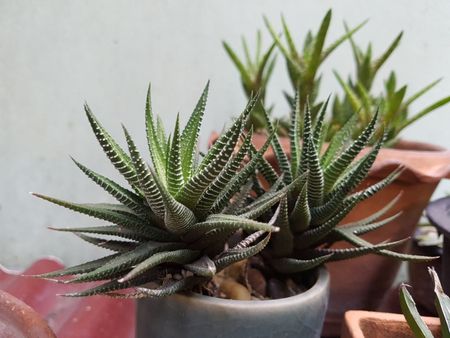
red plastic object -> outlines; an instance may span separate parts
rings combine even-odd
[[[21,273],[0,268],[0,288],[26,303],[41,315],[48,323],[58,338],[135,338],[135,304],[133,300],[114,299],[102,296],[97,296],[82,298],[73,298],[58,296],[57,294],[71,292],[89,287],[89,285],[74,285],[60,284],[49,281],[23,276],[37,274],[56,270],[64,267],[61,263],[53,259],[41,259],[32,264],[28,269]]]

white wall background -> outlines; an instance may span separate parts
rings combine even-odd
[[[80,262],[100,253],[70,234],[59,234],[47,230],[46,226],[72,226],[96,224],[87,218],[33,198],[27,192],[35,191],[70,200],[84,202],[105,201],[106,194],[86,178],[69,159],[69,153],[93,169],[116,178],[114,170],[104,156],[90,130],[82,110],[83,103],[87,101],[104,125],[121,140],[120,122],[124,122],[134,134],[140,146],[144,146],[143,110],[146,88],[149,81],[153,83],[154,106],[170,127],[178,111],[186,119],[208,78],[212,81],[207,115],[202,136],[204,145],[211,130],[220,130],[229,117],[238,114],[245,102],[236,72],[221,47],[221,40],[225,39],[235,46],[239,46],[242,32],[251,37],[258,27],[262,29],[268,42],[262,19],[264,13],[279,27],[279,15],[283,12],[297,39],[301,39],[308,28],[316,30],[327,9],[332,7],[334,11],[330,40],[343,32],[342,20],[355,25],[368,17],[371,21],[355,36],[358,42],[373,41],[375,52],[381,52],[400,30],[406,31],[401,46],[383,70],[383,77],[394,67],[401,81],[409,84],[411,92],[440,77],[445,77],[441,84],[415,106],[419,108],[450,93],[450,1],[367,1],[347,0],[335,1],[203,0],[177,1],[173,0],[129,1],[3,1],[0,6],[0,150],[2,161],[0,180],[0,262],[10,267],[23,267],[42,255],[58,255],[66,264]],[[405,131],[404,137],[450,146],[450,107],[446,107]],[[333,55],[322,69],[325,74],[322,92],[324,96],[335,91],[338,86],[330,70],[336,68],[344,74],[354,66],[348,46],[344,45]],[[270,87],[269,102],[275,102],[277,115],[287,110],[280,90],[289,88],[283,63],[280,58]],[[449,184],[441,186],[436,196],[450,190]]]

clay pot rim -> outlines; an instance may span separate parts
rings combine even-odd
[[[239,308],[251,309],[251,311],[266,310],[269,308],[280,308],[293,306],[296,304],[305,302],[306,303],[316,295],[324,292],[328,292],[329,284],[329,274],[327,270],[323,265],[317,269],[317,279],[313,286],[307,290],[297,295],[280,299],[258,300],[235,300],[212,297],[191,292],[186,294],[177,294],[169,297],[176,297],[178,301],[192,301],[215,306],[221,308],[234,308],[241,309]]]
[[[404,315],[399,313],[381,312],[376,311],[354,310],[350,310],[345,312],[345,318],[356,318],[358,321],[362,319],[369,319],[382,320],[388,316],[397,322],[406,322]],[[435,324],[440,324],[440,320],[438,317],[420,316],[426,323]]]
[[[345,316],[343,322],[341,336],[344,337],[348,337],[361,338],[365,337],[362,327],[361,323],[365,320],[379,322],[387,321],[390,322],[405,324],[407,323],[405,318],[403,314],[382,312],[369,311],[359,310],[350,310],[345,312]],[[424,321],[428,327],[433,326],[440,326],[440,318],[435,317],[420,316]]]
[[[442,146],[430,143],[419,141],[407,139],[399,138],[395,142],[393,147],[387,148],[386,149],[400,150],[405,151],[412,151],[431,152],[448,151],[448,149]]]
[[[383,148],[381,149],[375,162],[370,171],[370,176],[381,178],[385,177],[399,166],[403,166],[404,170],[398,180],[406,182],[427,183],[438,183],[441,179],[450,178],[450,150],[433,144],[408,140],[399,139],[393,148]],[[361,154],[367,153],[372,148],[365,148]]]

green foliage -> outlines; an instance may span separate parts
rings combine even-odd
[[[117,204],[83,204],[69,202],[39,194],[34,195],[48,201],[72,210],[110,223],[109,225],[77,228],[53,229],[73,233],[90,243],[114,251],[111,255],[73,267],[40,275],[43,278],[72,278],[63,280],[65,284],[95,281],[105,281],[100,285],[68,296],[83,296],[100,294],[131,297],[165,296],[204,283],[219,271],[231,264],[260,252],[266,245],[272,231],[278,231],[278,226],[255,220],[259,215],[251,213],[239,216],[225,213],[234,205],[229,201],[253,176],[256,166],[269,146],[271,137],[260,151],[252,153],[250,145],[251,131],[246,136],[244,129],[251,111],[258,102],[258,96],[252,97],[244,111],[199,161],[197,147],[199,131],[205,108],[208,91],[207,84],[185,128],[181,129],[178,116],[172,136],[167,138],[160,119],[155,120],[151,105],[150,88],[148,92],[145,115],[148,146],[153,167],[147,165],[127,130],[123,128],[128,149],[126,153],[103,127],[86,105],[85,110],[94,133],[108,158],[129,184],[132,190],[124,187],[76,162],[81,171],[117,200]],[[244,229],[249,236],[234,247],[225,249],[228,238],[240,229]],[[116,294],[118,290],[127,289],[138,286],[138,293]],[[151,282],[154,288],[140,287]],[[277,203],[278,199],[270,199],[270,205]],[[253,158],[249,161],[243,161],[247,155]]]
[[[242,61],[228,43],[224,41],[223,46],[226,52],[237,69],[241,78],[241,83],[248,100],[253,95],[259,93],[260,100],[256,105],[251,114],[246,127],[249,129],[251,125],[257,131],[266,128],[263,112],[264,109],[270,112],[271,108],[266,106],[266,90],[274,68],[276,60],[276,55],[274,55],[275,43],[274,43],[262,53],[262,35],[259,30],[256,35],[256,43],[255,54],[252,58],[246,38],[242,37],[242,45],[245,61]]]
[[[380,70],[398,47],[404,32],[399,33],[380,56],[374,58],[370,42],[365,50],[358,46],[353,38],[355,33],[364,25],[366,21],[351,29],[344,23],[346,32],[332,43],[326,43],[330,28],[333,11],[329,10],[322,20],[316,32],[308,31],[304,38],[303,44],[297,44],[293,33],[289,28],[284,18],[281,19],[282,28],[279,33],[265,17],[264,20],[274,44],[284,58],[293,92],[299,92],[300,112],[300,121],[304,119],[303,114],[308,100],[313,122],[323,102],[319,101],[321,76],[320,67],[333,52],[344,42],[348,40],[350,44],[355,65],[355,77],[348,75],[342,77],[338,74],[347,74],[348,70],[339,69],[334,71],[336,79],[344,92],[342,96],[336,96],[334,100],[331,115],[325,123],[330,126],[324,138],[328,140],[341,129],[352,116],[354,112],[358,112],[355,125],[353,129],[355,137],[361,133],[378,110],[380,122],[385,126],[386,138],[386,145],[391,145],[405,128],[425,116],[450,102],[450,95],[411,113],[411,105],[433,88],[441,80],[436,80],[408,97],[407,94],[407,85],[397,86],[395,71],[391,72],[388,78],[384,80],[384,90],[380,93],[374,91],[373,84],[377,79]],[[240,73],[244,88],[247,95],[252,92],[260,91],[265,94],[267,90],[267,83],[273,68],[272,63],[269,68],[265,62],[252,63],[249,57],[249,49],[245,41],[244,49],[247,60],[246,66],[239,60],[234,52],[226,44],[225,47]],[[258,130],[267,126],[262,119],[262,114],[258,108],[258,118],[250,121]],[[280,135],[285,136],[288,129],[286,121],[281,119],[282,124],[278,131]],[[284,92],[291,107],[295,106],[295,99],[292,94]],[[260,82],[255,74],[264,73],[266,68],[268,76]],[[259,56],[261,36],[258,32],[257,51]],[[273,44],[267,52],[273,53]]]
[[[418,338],[433,338],[433,335],[421,317],[418,311],[414,301],[411,295],[407,289],[406,285],[402,285],[400,289],[400,304],[405,318],[414,334]],[[441,336],[444,338],[450,338],[450,298],[444,293],[438,276],[434,269],[429,268],[429,272],[434,284],[435,300],[435,305],[441,321]]]
[[[364,53],[351,37],[349,38],[354,58],[356,69],[356,75],[354,81],[349,77],[347,81],[343,80],[336,71],[335,75],[344,92],[343,98],[336,98],[334,103],[330,134],[340,129],[345,121],[352,115],[353,111],[358,111],[358,127],[356,131],[360,131],[371,118],[376,110],[379,109],[380,119],[386,127],[387,141],[392,143],[403,129],[435,110],[450,102],[450,96],[445,97],[410,115],[410,106],[417,100],[438,84],[440,80],[436,80],[407,98],[407,84],[398,88],[395,72],[391,72],[388,79],[384,81],[384,91],[380,94],[374,94],[373,84],[379,71],[399,45],[404,32],[401,32],[378,58],[372,58],[372,47],[370,43]]]
[[[323,104],[314,124],[308,105],[305,112],[302,130],[300,128],[300,103],[297,95],[295,110],[292,114],[290,128],[291,160],[287,160],[287,155],[280,145],[278,137],[274,136],[271,142],[280,172],[279,176],[268,162],[260,162],[259,167],[261,173],[272,186],[269,192],[260,194],[251,204],[237,211],[235,215],[248,215],[251,210],[257,210],[261,221],[271,219],[280,230],[273,237],[263,256],[277,272],[292,274],[312,269],[327,262],[353,258],[368,254],[375,254],[405,260],[429,260],[433,258],[410,255],[390,250],[402,244],[406,240],[369,243],[360,236],[387,224],[399,215],[384,217],[396,200],[386,203],[385,207],[364,219],[345,224],[340,224],[356,205],[374,195],[398,177],[403,169],[399,168],[377,183],[362,189],[358,187],[367,175],[383,143],[382,133],[377,130],[377,113],[369,122],[361,133],[353,141],[351,136],[355,123],[354,119],[350,120],[346,128],[339,134],[332,138],[325,151],[321,151],[323,139],[327,132],[327,127],[324,122],[328,101]],[[265,203],[272,196],[279,196],[280,202],[277,209]],[[346,242],[352,246],[347,249],[336,249],[330,246],[337,242]],[[366,153],[360,153],[371,141],[376,145]],[[269,132],[275,130],[266,113],[266,120]]]
[[[285,59],[287,69],[293,92],[300,92],[300,112],[303,113],[308,99],[311,106],[313,117],[315,120],[315,113],[318,111],[320,104],[317,100],[321,78],[319,71],[320,67],[333,51],[362,27],[365,23],[360,24],[337,39],[330,44],[325,43],[328,33],[332,17],[332,12],[330,9],[323,18],[317,33],[310,31],[306,34],[302,48],[297,46],[284,18],[282,16],[282,34],[285,40],[285,44],[277,32],[270,23],[267,18],[264,18],[265,23],[275,43]],[[294,106],[294,101],[293,96],[289,94],[285,94],[292,107]],[[304,116],[301,116],[302,121]]]

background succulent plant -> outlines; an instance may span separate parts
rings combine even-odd
[[[324,104],[318,114],[315,124],[313,124],[310,109],[306,107],[303,131],[300,131],[300,96],[296,94],[296,109],[291,115],[290,134],[291,160],[282,149],[278,136],[273,137],[272,143],[280,174],[265,160],[258,166],[263,178],[271,184],[270,193],[263,194],[252,203],[237,211],[236,215],[247,215],[258,208],[271,194],[276,195],[278,190],[287,186],[291,187],[282,197],[276,211],[267,208],[261,219],[270,219],[281,230],[273,235],[269,245],[262,254],[271,267],[279,273],[293,274],[312,269],[326,262],[348,259],[368,254],[376,254],[404,260],[429,260],[433,257],[420,257],[396,252],[389,250],[401,244],[407,239],[391,242],[387,241],[375,244],[370,243],[359,236],[387,224],[397,216],[383,217],[397,199],[386,201],[385,207],[364,219],[341,225],[341,222],[357,204],[375,194],[395,179],[402,172],[400,167],[378,183],[360,190],[359,185],[367,175],[383,143],[383,137],[376,136],[378,114],[374,116],[362,132],[352,141],[352,133],[356,123],[356,117],[351,118],[339,132],[332,138],[325,151],[321,152],[327,129],[324,120],[328,99]],[[338,249],[330,247],[334,242],[343,241],[351,244],[352,248]],[[374,137],[375,146],[364,154],[359,154]],[[266,118],[269,132],[273,132],[275,128],[266,113]],[[262,191],[256,187],[254,191]]]
[[[397,82],[395,72],[391,72],[389,76],[384,82],[384,91],[376,94],[373,85],[379,71],[399,45],[403,32],[399,34],[379,57],[373,58],[371,43],[364,52],[355,42],[352,36],[366,23],[364,22],[351,29],[345,24],[346,33],[326,47],[325,43],[329,29],[333,11],[329,10],[323,19],[317,32],[308,31],[305,37],[303,47],[299,47],[294,40],[293,34],[282,16],[282,34],[278,33],[268,20],[263,18],[277,48],[285,59],[286,66],[293,92],[300,91],[300,111],[302,115],[308,98],[313,122],[323,102],[319,100],[321,76],[318,69],[337,47],[347,40],[349,40],[353,54],[355,65],[355,77],[348,76],[347,82],[339,74],[343,73],[342,69],[335,70],[335,75],[344,92],[342,97],[336,96],[334,100],[331,115],[326,121],[331,127],[325,137],[328,141],[348,120],[357,111],[357,121],[354,131],[354,136],[359,135],[377,111],[381,122],[385,124],[386,144],[393,143],[401,131],[424,116],[450,102],[450,96],[445,97],[416,112],[412,115],[410,111],[412,104],[435,86],[440,80],[435,81],[408,97],[406,97],[407,88],[406,84],[397,89]],[[272,66],[265,81],[252,81],[252,90],[266,92],[269,79],[272,72]],[[241,78],[244,79],[243,70],[250,74],[250,67],[246,68],[235,61],[236,57],[232,55],[228,46],[227,50],[241,74]],[[288,129],[288,123],[281,119],[279,131],[279,135],[284,135]],[[284,92],[291,107],[294,108],[294,98],[292,94]],[[255,124],[260,128],[264,125],[260,117]],[[244,47],[246,55],[249,54],[248,47]],[[250,92],[246,89],[247,97]]]
[[[378,95],[374,93],[373,84],[380,69],[399,46],[403,33],[402,31],[379,57],[374,58],[372,54],[372,47],[370,42],[365,52],[357,45],[351,36],[349,38],[354,58],[356,68],[355,79],[350,78],[345,82],[336,71],[336,77],[344,91],[344,96],[340,99],[336,96],[332,112],[330,135],[341,128],[354,111],[358,111],[358,126],[355,130],[359,133],[372,117],[377,109],[379,110],[380,118],[386,126],[387,142],[393,141],[403,129],[435,110],[450,102],[450,96],[445,97],[416,112],[412,117],[410,113],[410,106],[417,100],[438,84],[440,80],[434,81],[407,98],[407,84],[397,88],[396,74],[393,70],[384,82],[384,91]]]
[[[332,17],[332,12],[330,9],[324,17],[316,34],[310,30],[306,35],[302,49],[298,48],[284,18],[282,18],[283,35],[287,44],[283,43],[279,35],[269,22],[267,18],[263,18],[267,27],[276,45],[284,57],[293,92],[300,91],[300,111],[302,115],[305,110],[306,102],[308,98],[311,109],[314,118],[321,104],[317,101],[321,79],[319,72],[320,67],[336,48],[364,25],[363,23],[348,31],[332,43],[325,47],[325,43]],[[293,94],[285,93],[286,97],[292,108],[295,104]]]
[[[274,43],[262,53],[262,36],[261,31],[257,31],[256,38],[256,43],[255,54],[252,58],[246,38],[242,36],[242,46],[244,53],[245,61],[242,61],[237,54],[225,40],[223,44],[225,50],[239,72],[243,89],[248,100],[256,93],[259,93],[260,100],[256,105],[252,112],[248,121],[247,130],[252,126],[257,131],[266,128],[264,116],[264,109],[270,114],[271,108],[266,105],[266,90],[274,68],[276,60],[276,55],[274,55],[275,45]]]
[[[432,333],[421,317],[415,304],[414,300],[408,290],[405,284],[400,287],[400,304],[404,315],[412,331],[417,338],[432,338],[434,337]],[[435,270],[429,267],[429,272],[434,284],[435,300],[436,311],[438,312],[441,324],[441,337],[450,337],[450,299],[444,292],[438,276]]]
[[[55,230],[72,232],[90,243],[114,251],[111,255],[69,268],[40,275],[44,278],[74,277],[63,282],[74,283],[103,280],[108,282],[87,290],[71,294],[69,296],[84,296],[98,294],[113,294],[118,290],[137,286],[137,291],[127,295],[135,297],[164,296],[201,284],[228,265],[260,252],[268,242],[271,232],[278,228],[267,223],[253,220],[260,215],[255,213],[238,215],[226,214],[226,210],[233,209],[234,205],[230,200],[254,174],[255,168],[269,144],[270,139],[260,151],[243,165],[243,160],[250,150],[252,132],[242,133],[249,115],[257,101],[257,97],[252,98],[243,112],[200,160],[198,156],[197,142],[208,93],[207,84],[185,128],[181,130],[178,116],[172,135],[167,137],[160,118],[156,120],[152,111],[149,87],[146,105],[146,129],[149,149],[153,167],[149,167],[141,156],[127,130],[123,127],[129,153],[125,152],[104,128],[86,105],[85,110],[90,124],[103,150],[114,166],[131,186],[130,190],[91,170],[74,160],[76,165],[91,179],[114,197],[119,204],[85,204],[73,203],[38,194],[35,196],[72,210],[112,223],[112,225],[78,228],[64,228]],[[225,248],[227,238],[239,229],[243,229],[250,235],[235,245]],[[265,200],[265,205],[273,205],[278,200],[272,197]],[[139,286],[151,282],[154,288]]]

